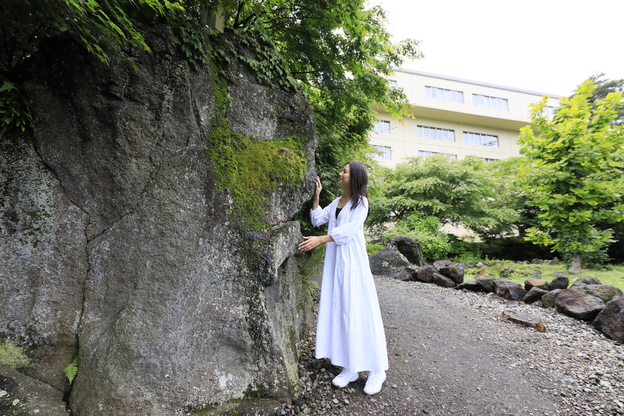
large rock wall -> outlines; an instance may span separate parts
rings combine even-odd
[[[80,365],[68,400],[75,415],[181,414],[190,409],[253,394],[288,399],[296,373],[297,344],[306,318],[306,298],[293,256],[301,237],[298,223],[289,220],[313,191],[315,137],[313,115],[303,96],[258,85],[246,68],[236,61],[226,70],[230,103],[229,122],[233,131],[264,141],[305,136],[306,176],[299,185],[280,185],[265,216],[276,223],[268,233],[247,232],[237,227],[228,213],[232,198],[216,189],[216,173],[207,154],[215,111],[215,93],[209,68],[195,74],[184,60],[178,58],[170,31],[162,26],[145,35],[153,53],[133,53],[139,72],[120,59],[106,66],[66,37],[47,42],[24,70],[25,85],[39,119],[31,136],[3,139],[0,172],[2,184],[0,259],[0,333],[27,345],[34,364],[23,372],[60,389],[67,388],[61,372],[78,350]]]

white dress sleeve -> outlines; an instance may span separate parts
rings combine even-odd
[[[350,240],[355,237],[357,233],[363,229],[363,225],[367,217],[368,211],[368,200],[364,196],[361,201],[355,209],[351,216],[351,221],[341,225],[332,229],[331,233],[329,234],[337,245],[345,244]]]
[[[313,210],[311,208],[310,213],[311,221],[313,226],[320,226],[329,222],[331,214],[330,209],[331,204],[322,209],[317,206],[317,208]]]

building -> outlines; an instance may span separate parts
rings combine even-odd
[[[411,105],[412,118],[406,118],[401,122],[393,118],[379,106],[375,108],[381,121],[375,124],[375,132],[371,134],[371,144],[383,153],[375,156],[382,165],[392,167],[410,157],[442,154],[461,159],[468,155],[475,155],[487,161],[497,160],[519,155],[517,140],[520,128],[530,124],[530,104],[536,103],[549,94],[411,70],[397,70],[390,80],[392,85],[403,89]],[[551,114],[558,105],[560,96],[550,95],[547,110]]]

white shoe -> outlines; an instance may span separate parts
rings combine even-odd
[[[342,388],[346,387],[349,383],[358,379],[360,375],[356,372],[351,372],[345,368],[343,368],[342,372],[332,380],[332,384],[337,387]]]
[[[364,388],[364,392],[369,395],[377,394],[381,389],[383,384],[386,378],[386,374],[384,370],[380,372],[370,372],[366,384]]]

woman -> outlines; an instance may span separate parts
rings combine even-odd
[[[343,195],[322,210],[319,206],[319,196],[322,189],[320,178],[316,178],[316,188],[311,215],[312,225],[318,226],[329,222],[328,235],[307,237],[299,246],[300,250],[307,251],[322,243],[327,243],[317,324],[316,343],[316,358],[328,357],[333,364],[343,367],[342,372],[331,381],[336,386],[342,388],[359,377],[358,371],[370,371],[364,392],[371,395],[379,392],[385,380],[388,363],[385,335],[373,278],[370,270],[363,231],[363,226],[368,214],[367,184],[368,178],[365,166],[358,162],[352,162],[345,165],[337,180],[343,189]]]

